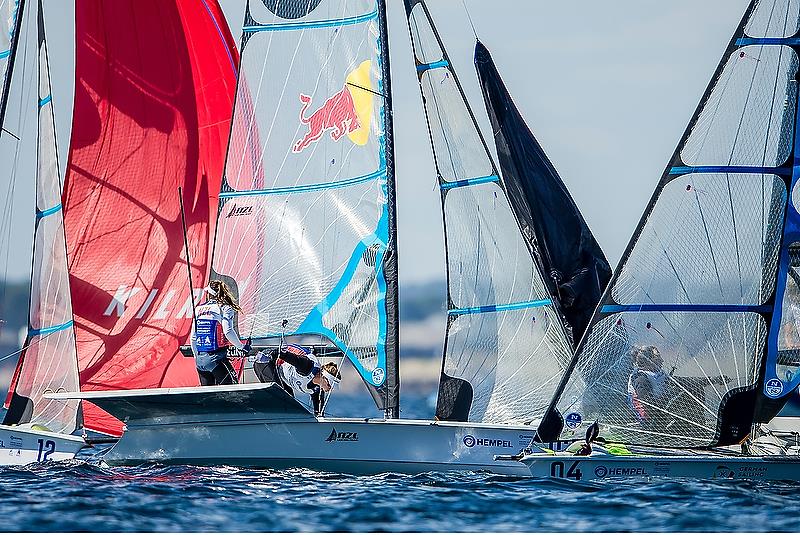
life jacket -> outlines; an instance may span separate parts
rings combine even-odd
[[[281,358],[277,358],[275,362],[278,372],[284,382],[294,390],[304,392],[307,394],[311,394],[319,387],[311,382],[320,366],[317,358],[308,350],[301,346],[292,344],[286,347],[286,351],[293,352],[307,356],[315,365],[311,372],[307,375],[300,374],[296,368]]]
[[[199,352],[213,353],[226,348],[231,345],[225,336],[222,322],[223,318],[221,305],[215,302],[207,302],[197,306],[196,313],[197,315],[195,323],[195,344]]]
[[[641,370],[636,370],[629,376],[627,391],[627,397],[629,405],[633,409],[640,421],[645,421],[648,419],[647,408],[640,398],[634,385],[634,379],[638,377],[644,377],[650,384],[654,399],[658,400],[662,397],[665,391],[667,383],[667,374],[663,371],[656,372]]]

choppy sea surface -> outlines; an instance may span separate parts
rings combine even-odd
[[[0,468],[0,531],[432,531],[449,532],[472,531],[647,531],[651,532],[694,531],[798,531],[798,499],[800,484],[736,481],[654,480],[646,483],[620,482],[589,483],[499,476],[483,473],[429,473],[413,476],[390,473],[373,476],[355,476],[298,469],[282,471],[228,467],[160,466],[109,468],[90,458],[62,463]],[[427,417],[432,411],[427,399],[407,396],[404,417]],[[364,401],[342,398],[339,412],[347,413]]]

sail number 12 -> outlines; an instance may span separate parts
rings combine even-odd
[[[574,461],[569,467],[565,475],[565,465],[562,461],[551,462],[550,471],[550,476],[554,478],[564,478],[578,480],[582,480],[582,471],[578,468],[580,461]]]
[[[42,439],[38,439],[38,453],[37,462],[46,461],[51,454],[55,453],[56,449],[55,441],[49,440],[46,441]]]

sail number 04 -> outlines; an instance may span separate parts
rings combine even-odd
[[[550,476],[556,478],[564,478],[578,480],[582,480],[582,472],[578,467],[581,461],[574,461],[565,472],[565,462],[557,461],[550,464]]]
[[[38,439],[38,451],[37,462],[46,461],[51,454],[55,453],[56,449],[56,445],[54,441],[50,440],[46,441],[42,439]]]

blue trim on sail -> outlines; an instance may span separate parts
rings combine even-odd
[[[496,175],[488,175],[490,176],[480,177],[462,180],[450,182],[444,182],[440,184],[440,188],[444,190],[480,184],[495,182],[499,182],[499,177]]]
[[[446,60],[442,60],[434,62],[425,64],[419,64],[416,68],[417,72],[422,72],[433,69],[448,67],[450,63]]]
[[[788,46],[795,45],[800,45],[800,38],[792,37],[781,38],[777,37],[754,38],[752,37],[743,37],[736,40],[736,46],[759,45],[784,45]]]
[[[601,309],[602,313],[641,312],[746,312],[769,313],[771,309],[770,305],[747,305],[725,304],[633,304],[631,305],[603,305]]]
[[[387,169],[383,165],[382,168],[370,174],[334,182],[282,187],[259,190],[253,190],[226,192],[220,193],[219,198],[229,198],[249,196],[277,195],[340,188],[374,180],[386,175]]]
[[[73,320],[68,321],[68,322],[50,327],[39,329],[31,329],[28,333],[30,337],[39,336],[45,336],[57,332],[71,328],[74,324]]]
[[[42,211],[36,210],[36,218],[39,219],[43,218],[58,212],[62,209],[62,205],[61,203],[51,208]]]
[[[3,59],[9,56],[10,54],[10,50],[2,50],[4,51],[0,51],[0,59]]]
[[[370,13],[363,15],[337,19],[313,21],[309,22],[282,23],[278,24],[260,24],[243,26],[243,33],[251,33],[269,31],[286,31],[318,28],[333,27],[338,27],[357,24],[372,20],[378,17],[378,9]]]
[[[38,105],[40,109],[53,100],[52,99],[52,95],[49,95],[39,100]]]
[[[458,315],[477,314],[497,312],[535,308],[552,305],[552,299],[540,299],[542,300],[537,300],[505,304],[463,308],[457,309],[452,309],[448,310],[448,315]]]
[[[792,168],[788,167],[770,167],[748,166],[680,166],[676,167],[672,167],[669,172],[670,175],[696,174],[701,173],[720,173],[743,174],[773,174],[777,175],[788,176],[792,174]]]

